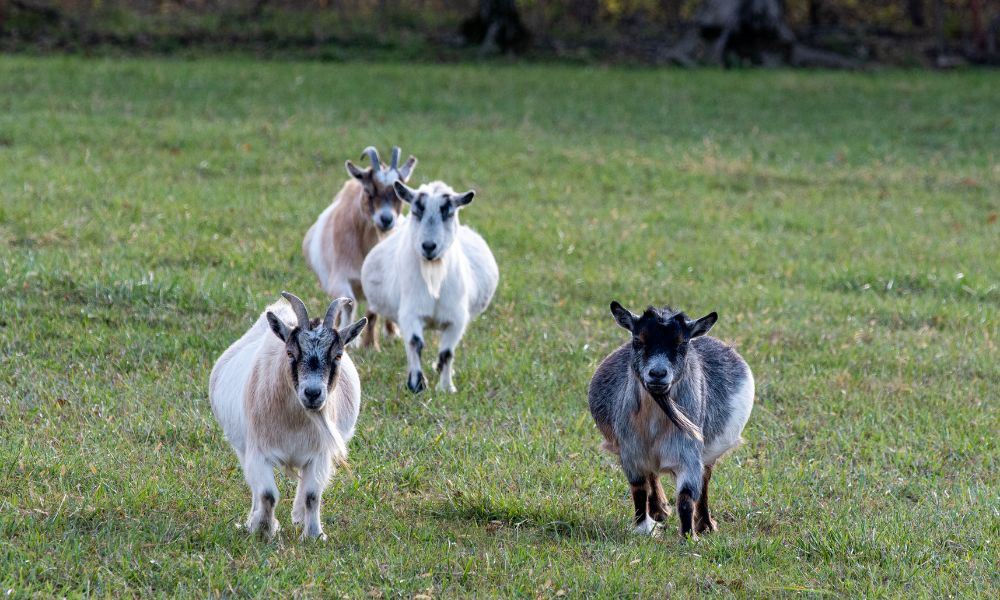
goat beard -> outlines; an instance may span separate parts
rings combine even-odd
[[[447,253],[445,255],[433,261],[422,259],[419,261],[421,275],[432,298],[438,301],[444,279],[447,273],[446,262]]]
[[[700,427],[692,422],[684,413],[672,398],[667,394],[656,394],[650,393],[650,395],[656,403],[666,414],[672,423],[680,430],[692,438],[698,441],[703,441],[703,433]]]
[[[336,429],[331,427],[324,411],[307,411],[308,418],[318,427],[333,447],[332,458],[336,464],[351,471],[346,459],[347,452],[345,443],[342,437]]]

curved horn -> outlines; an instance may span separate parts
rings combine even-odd
[[[332,301],[327,310],[323,323],[324,327],[331,329],[334,328],[336,316],[337,313],[345,303],[349,308],[354,304],[352,299],[345,297],[341,297]]]
[[[390,165],[390,169],[397,169],[398,167],[399,159],[401,154],[401,150],[398,146],[394,146],[392,149],[391,161]]]
[[[281,294],[290,304],[298,320],[298,328],[309,331],[309,320],[307,311],[305,306],[301,299],[294,295],[286,291],[282,291]]]
[[[362,159],[367,154],[371,161],[373,170],[379,170],[381,167],[381,163],[379,155],[377,149],[373,146],[369,146],[362,152]]]

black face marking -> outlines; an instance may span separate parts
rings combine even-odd
[[[391,186],[384,189],[380,192],[373,191],[367,194],[368,198],[367,204],[369,216],[373,216],[376,212],[388,207],[393,213],[393,217],[398,216],[401,209],[402,202],[396,195]]]
[[[308,492],[305,498],[305,506],[307,510],[312,510],[316,507],[318,499],[317,495],[312,492]]]
[[[293,387],[297,388],[299,383],[298,370],[298,358],[301,354],[301,349],[298,343],[297,338],[298,328],[295,328],[289,338],[289,340],[286,344],[286,350],[289,360],[289,368],[291,373],[292,383]]]
[[[286,351],[289,357],[294,360],[298,360],[301,355],[301,347],[298,342],[298,336],[300,329],[296,327],[293,328],[286,344]]]
[[[687,351],[687,345],[690,338],[686,318],[683,313],[670,314],[650,307],[634,322],[632,343],[633,357],[632,367],[641,380],[645,365],[655,357],[664,358],[673,368],[675,381],[681,376]]]
[[[425,208],[425,200],[426,194],[421,193],[416,200],[412,203],[411,215],[415,217],[418,221],[422,218]]]
[[[335,344],[331,345],[330,352],[330,363],[331,365],[328,378],[328,387],[332,388],[336,380],[339,370],[340,361],[342,357],[342,346],[336,342]]]
[[[272,511],[276,502],[276,498],[272,491],[268,490],[262,494],[261,499],[264,504],[265,510]]]
[[[423,341],[418,335],[412,335],[410,342],[411,347],[415,350],[418,355],[422,354],[422,352],[424,345]]]
[[[327,388],[331,387],[336,379],[338,365],[334,357],[339,358],[342,351],[342,345],[336,332],[324,326],[317,320],[308,331],[296,328],[286,344],[286,350],[289,356],[289,365],[293,388],[298,389],[301,381],[312,385],[327,383]]]
[[[648,311],[636,322],[633,342],[650,353],[661,352],[676,353],[677,349],[686,341],[684,336],[683,325],[675,318],[663,319],[654,312]]]
[[[374,181],[374,171],[370,168],[365,170],[361,177],[358,178],[361,183],[370,204],[372,200],[377,194]]]

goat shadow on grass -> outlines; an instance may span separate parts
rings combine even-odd
[[[434,518],[465,523],[474,522],[490,533],[508,529],[531,529],[552,537],[581,540],[612,540],[621,538],[623,523],[591,520],[583,517],[581,509],[554,504],[543,507],[503,503],[499,503],[489,498],[464,496],[444,501],[428,509],[428,513]]]

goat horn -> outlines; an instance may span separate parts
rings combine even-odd
[[[346,302],[349,307],[353,305],[353,300],[346,297],[341,297],[332,301],[327,310],[323,323],[324,327],[331,329],[333,329],[335,324],[336,314]]]
[[[401,154],[401,149],[395,145],[392,150],[390,169],[394,169],[394,170],[398,168],[399,159]]]
[[[290,304],[297,318],[299,328],[306,330],[309,330],[309,320],[307,310],[302,300],[293,294],[286,291],[281,292],[281,294]]]
[[[381,166],[381,161],[377,149],[373,146],[369,146],[362,152],[362,159],[366,153],[371,161],[373,170],[380,170]]]

